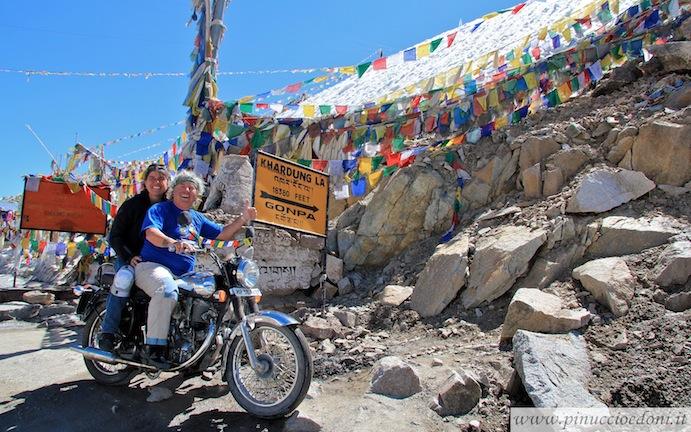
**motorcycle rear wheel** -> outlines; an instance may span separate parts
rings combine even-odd
[[[130,366],[110,364],[84,358],[86,368],[94,379],[101,384],[112,386],[118,386],[127,385],[136,372],[135,368]],[[98,348],[98,337],[101,332],[101,324],[105,315],[105,303],[101,303],[96,309],[88,318],[83,329],[82,336],[82,346]]]
[[[267,419],[282,418],[293,412],[305,397],[311,383],[313,365],[308,343],[299,328],[277,326],[269,323],[260,323],[250,333],[258,359],[270,367],[265,373],[258,373],[250,366],[243,337],[236,337],[230,344],[226,374],[231,394],[240,406],[254,416]]]

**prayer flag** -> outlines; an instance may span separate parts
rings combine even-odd
[[[457,34],[457,32],[454,32],[447,35],[447,47],[450,47],[453,43]]]
[[[387,58],[385,57],[381,57],[383,58],[379,58],[373,62],[373,69],[376,70],[383,70],[387,68],[387,61],[386,63]]]
[[[404,61],[406,62],[411,61],[415,61],[417,57],[416,56],[416,50],[415,48],[411,48],[409,49],[404,51]]]
[[[428,43],[423,43],[425,44],[418,45],[416,48],[416,55],[418,59],[424,57],[429,56],[430,52],[430,44]]]

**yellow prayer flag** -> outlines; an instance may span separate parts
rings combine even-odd
[[[604,71],[605,69],[605,71],[610,69],[612,64],[612,59],[610,54],[607,54],[604,58],[600,60],[601,66]]]
[[[538,39],[541,41],[545,40],[548,33],[548,28],[545,26],[540,29],[538,35]]]
[[[345,67],[341,67],[338,69],[340,73],[345,74],[355,74],[356,72],[356,67],[354,66],[347,66]]]
[[[610,9],[613,14],[618,15],[619,13],[619,0],[610,0]]]
[[[482,109],[484,113],[487,109],[487,95],[483,95],[481,96],[477,96],[477,100],[480,105],[482,108]]]
[[[497,49],[493,54],[493,66],[495,69],[499,67],[499,52]]]
[[[525,75],[524,76],[528,89],[532,90],[538,86],[537,77],[535,73],[532,72]]]
[[[440,88],[444,88],[446,84],[446,73],[441,73],[443,74],[439,74],[434,77],[434,81],[433,88],[435,89]]]
[[[254,98],[254,96],[244,96],[237,101],[240,103],[247,103],[253,100]]]
[[[522,55],[522,49],[521,47],[517,47],[513,49],[514,54],[514,58],[519,60]]]
[[[382,169],[381,169],[377,171],[369,174],[367,178],[369,184],[371,188],[373,188],[377,186],[382,177],[383,171]]]
[[[324,76],[315,77],[313,81],[316,83],[322,82],[328,79],[328,76],[326,75],[322,75]]]
[[[371,173],[372,169],[372,159],[368,157],[363,157],[359,159],[358,167],[358,171],[362,174],[365,175]]]
[[[487,65],[489,57],[490,57],[490,53],[488,53],[484,55],[478,60],[478,64],[477,67],[479,68],[483,68]]]
[[[560,85],[557,89],[557,90],[559,97],[562,102],[566,102],[571,96],[571,89],[568,81]]]
[[[405,87],[405,91],[410,95],[415,94],[416,90],[417,87],[413,84]]]
[[[509,65],[509,69],[511,69],[511,70],[520,68],[521,64],[521,59],[522,58],[518,57],[510,61]]]
[[[507,116],[503,116],[496,119],[495,120],[495,129],[499,129],[507,126],[508,124],[508,118]]]
[[[587,6],[584,10],[583,16],[584,18],[589,17],[594,14],[595,8],[596,7],[595,2]]]
[[[310,118],[315,116],[315,106],[313,105],[309,105],[305,104],[307,105],[302,105],[304,118],[305,117]]]
[[[489,93],[489,105],[490,107],[494,107],[499,106],[499,99],[497,89],[491,89]]]
[[[531,36],[532,35],[527,35],[524,39],[521,45],[521,50],[528,46],[530,42]]]
[[[498,15],[499,15],[499,13],[495,11],[487,14],[482,17],[484,21],[492,18]]]
[[[416,48],[416,55],[417,59],[423,58],[424,57],[429,56],[430,52],[430,44],[428,43],[423,43],[425,44],[418,45]]]
[[[181,137],[181,143],[183,143],[183,144],[187,142],[187,136],[186,132],[182,132]]]
[[[572,37],[571,32],[571,28],[569,27],[565,29],[564,30],[562,33],[563,36],[567,43],[568,43],[571,41]]]

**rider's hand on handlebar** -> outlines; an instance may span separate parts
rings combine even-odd
[[[196,251],[195,247],[191,243],[180,240],[179,240],[174,243],[170,245],[168,249],[171,251],[175,250],[174,251],[179,254],[192,253]]]

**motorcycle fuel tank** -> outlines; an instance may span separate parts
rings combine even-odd
[[[191,291],[200,296],[207,298],[212,296],[216,289],[215,276],[210,272],[201,272],[182,276],[177,281],[179,288],[187,291]]]

